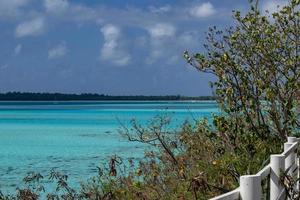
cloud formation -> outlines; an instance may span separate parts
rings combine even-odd
[[[157,14],[163,14],[168,12],[171,11],[171,7],[170,5],[166,5],[164,6],[158,7],[150,6],[149,8],[150,12]]]
[[[20,9],[28,4],[29,0],[0,0],[0,17],[15,17],[15,16],[20,14]]]
[[[122,49],[120,42],[121,33],[120,28],[114,25],[110,24],[104,26],[100,29],[104,37],[104,43],[101,50],[100,57],[103,61],[108,61],[116,65],[121,66],[127,65],[130,61],[131,57],[130,56],[126,51]]]
[[[42,17],[38,17],[31,20],[22,22],[18,25],[15,30],[15,36],[18,38],[30,36],[35,36],[39,35],[44,32],[45,26],[45,19]]]
[[[151,37],[155,38],[170,37],[174,35],[176,31],[175,27],[173,25],[164,23],[157,23],[159,24],[155,24],[155,25],[148,28],[149,33],[151,36]]]
[[[65,43],[62,43],[58,45],[48,51],[48,59],[57,59],[62,57],[66,55],[68,51],[68,50]]]
[[[190,15],[197,18],[205,18],[210,16],[216,13],[216,11],[214,7],[210,2],[205,2],[207,3],[203,3],[199,5],[193,6],[190,11]]]
[[[68,8],[69,6],[69,2],[66,0],[46,0],[44,1],[44,5],[45,7],[47,12],[50,13],[57,14],[61,14],[65,12]]]
[[[89,7],[88,7],[81,5],[71,5],[69,11],[69,15],[71,18],[73,20],[77,22],[87,21],[91,20],[95,20],[98,19],[97,16],[97,12],[96,10]]]
[[[148,28],[148,32],[150,36],[149,41],[149,45],[147,48],[149,49],[149,53],[147,57],[145,59],[145,63],[148,65],[154,65],[154,63],[160,63],[157,65],[166,65],[164,66],[175,64],[175,63],[178,59],[179,56],[180,58],[181,51],[179,45],[181,42],[179,39],[180,32],[179,28],[174,25],[170,23],[158,23]]]
[[[96,10],[94,9],[81,4],[72,3],[67,0],[44,0],[44,6],[46,10],[47,14],[58,16],[62,17],[59,19],[63,20],[67,20],[70,21],[79,22],[91,20],[96,20]]]

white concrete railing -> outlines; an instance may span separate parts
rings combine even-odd
[[[219,196],[215,197],[209,200],[258,200],[262,199],[262,192],[261,181],[265,179],[269,176],[270,186],[269,194],[270,200],[280,200],[285,199],[285,190],[280,181],[280,175],[282,171],[286,172],[290,175],[295,178],[299,178],[299,159],[297,155],[297,149],[300,138],[292,137],[288,137],[288,141],[284,145],[284,152],[281,154],[275,154],[270,156],[270,163],[255,175],[246,175],[240,177],[240,187],[234,190]],[[297,184],[295,189],[299,190],[299,184]]]

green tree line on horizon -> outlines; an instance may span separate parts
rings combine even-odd
[[[177,95],[140,95],[109,95],[93,93],[72,94],[58,93],[41,93],[21,92],[9,92],[5,93],[0,93],[0,101],[74,101],[87,100],[85,101],[94,100],[100,100],[98,101],[107,100],[121,100],[123,101],[132,100],[151,101],[168,100],[172,101],[173,100],[215,100],[215,97],[211,96],[201,96],[193,97]]]

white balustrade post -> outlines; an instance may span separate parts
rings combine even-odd
[[[280,182],[280,175],[283,170],[284,172],[285,166],[285,156],[280,154],[270,155],[270,163],[271,167],[270,176],[270,200],[276,200],[283,190],[284,188]]]
[[[297,168],[296,174],[293,175],[297,176],[295,178],[299,180],[300,176],[299,169],[299,159],[297,154],[297,150],[296,152],[293,152],[294,156],[295,157],[291,158],[295,160],[291,161],[292,162],[295,164],[296,164],[296,165],[298,169]],[[288,143],[292,143],[299,142],[299,139],[295,137],[288,137]],[[299,181],[297,181],[296,185],[296,189],[299,190]]]
[[[299,158],[297,156],[297,152],[293,152],[292,155],[293,153],[293,157],[289,158],[292,160],[288,161],[292,163],[290,164],[296,164],[296,165],[298,168],[295,175],[297,176],[294,178],[298,179],[300,178],[299,169]],[[288,141],[286,142],[291,143],[299,142],[299,139],[295,137],[288,137]],[[296,185],[296,189],[299,189],[299,181],[297,181]]]
[[[294,137],[288,137],[288,143],[295,143],[299,141],[298,138]],[[297,164],[297,155],[298,154],[294,153],[295,158],[294,163]]]
[[[300,161],[299,157],[296,156],[296,160],[298,169],[297,170],[297,180],[300,180],[300,171],[299,173],[300,168],[299,170],[300,165]],[[296,184],[296,189],[299,190],[300,189],[299,185],[300,187],[299,181],[297,181]]]
[[[240,177],[240,196],[242,200],[257,200],[261,199],[262,194],[261,183],[261,176],[257,175],[246,175]]]
[[[287,158],[286,156],[285,163],[285,169],[287,169],[294,164],[297,164],[295,163],[296,159],[296,155],[295,152],[292,152]],[[297,142],[297,138],[295,137],[288,137],[288,142],[284,143],[284,151],[288,150],[293,144],[293,143]],[[291,170],[289,170],[288,174],[291,175]]]

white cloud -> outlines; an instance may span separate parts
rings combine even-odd
[[[166,6],[158,7],[150,6],[149,8],[150,12],[157,14],[161,14],[166,13],[170,11],[171,11],[171,6],[169,5],[164,5]]]
[[[101,52],[100,58],[103,60],[109,61],[116,65],[121,66],[127,65],[130,61],[131,57],[130,56],[127,52],[122,49],[120,42],[121,33],[120,29],[116,26],[111,24],[109,24],[104,26],[100,29],[104,37],[104,43]]]
[[[23,22],[16,27],[15,34],[16,37],[36,36],[44,32],[45,26],[45,21],[43,17],[39,17],[28,21]]]
[[[169,46],[169,43],[175,38],[176,30],[176,28],[171,24],[163,23],[159,23],[149,27],[147,29],[150,35],[150,52],[146,59],[146,64],[152,64],[162,58],[166,55],[166,52],[170,52],[170,51],[173,47],[169,48],[171,49],[166,50],[166,46],[170,47]]]
[[[191,16],[199,18],[203,18],[208,17],[216,13],[216,11],[214,7],[210,2],[205,2],[207,3],[203,3],[197,6],[193,6],[195,7],[191,8],[190,13]]]
[[[263,0],[262,9],[262,10],[264,14],[267,9],[270,12],[268,13],[273,13],[278,11],[284,6],[288,4],[288,1],[284,0],[265,0],[264,2]]]
[[[94,9],[81,5],[72,5],[70,9],[70,14],[72,19],[76,21],[81,21],[94,20],[96,18],[97,14],[97,13]]]
[[[13,54],[18,55],[20,54],[22,49],[22,45],[20,44],[19,44],[15,47],[14,52],[15,53]]]
[[[44,8],[45,6],[47,12],[58,16],[63,15],[64,16],[60,19],[66,20],[79,21],[79,22],[84,21],[91,20],[95,19],[97,15],[95,14],[97,13],[95,9],[79,4],[75,4],[70,2],[67,0],[44,0]]]
[[[176,31],[175,27],[170,24],[164,24],[161,23],[157,24],[149,28],[148,29],[150,35],[154,38],[158,38],[174,36]]]
[[[13,17],[19,14],[20,14],[20,8],[28,4],[29,0],[0,0],[0,17]]]
[[[46,0],[44,1],[44,5],[45,7],[47,12],[55,14],[61,14],[67,10],[69,6],[69,4],[67,0]]]
[[[158,38],[150,37],[150,46],[148,47],[149,51],[148,55],[145,59],[145,63],[149,65],[154,65],[152,64],[157,63],[161,64],[163,63],[166,65],[173,65],[182,61],[181,56],[184,49],[194,50],[199,48],[199,45],[201,45],[201,37],[202,39],[201,31],[186,30],[182,32],[178,31],[177,32],[177,33],[171,36],[167,37]]]
[[[57,59],[62,57],[66,55],[68,51],[67,47],[66,47],[65,43],[62,43],[58,45],[48,51],[48,59]]]

